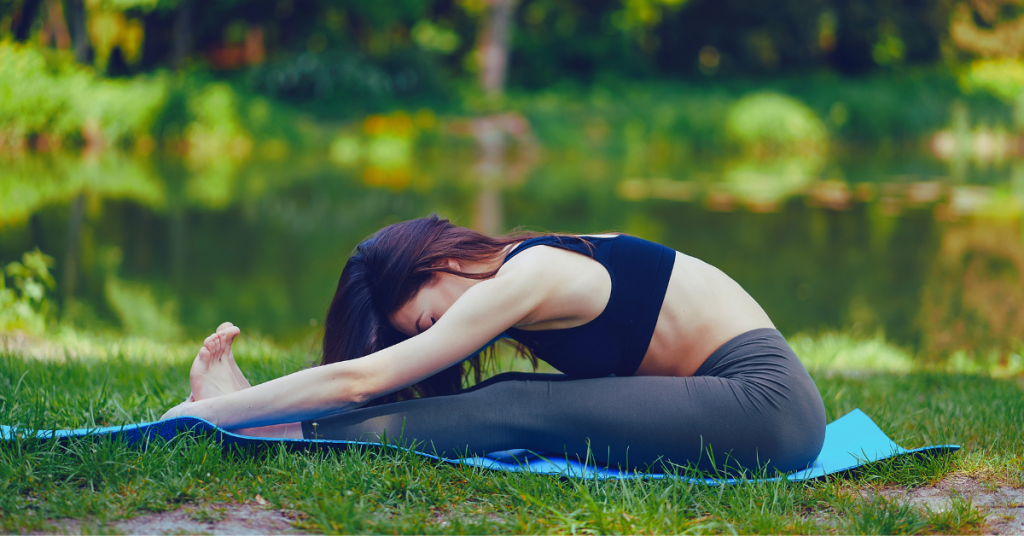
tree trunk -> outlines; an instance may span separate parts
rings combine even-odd
[[[63,11],[62,3],[58,0],[46,0],[47,15],[46,30],[51,33],[56,47],[63,50],[69,48],[71,44],[71,38]]]
[[[67,18],[70,26],[71,38],[74,46],[75,56],[77,61],[82,64],[86,64],[90,63],[90,46],[89,39],[86,27],[86,15],[85,11],[84,0],[71,0],[68,2],[69,12]]]
[[[175,18],[173,29],[172,64],[178,70],[182,69],[187,58],[191,51],[192,45],[192,12],[193,8],[191,0],[182,0],[178,7]]]
[[[63,272],[63,291],[66,303],[68,298],[74,296],[77,282],[77,267],[80,255],[81,231],[84,214],[84,193],[79,193],[71,204],[70,211],[67,248]]]
[[[471,121],[469,130],[476,139],[480,152],[476,165],[477,178],[480,185],[473,222],[476,229],[488,235],[498,235],[504,228],[504,215],[501,189],[508,180],[508,171],[505,162],[509,134],[516,135],[508,128],[506,115],[500,115],[479,117]],[[479,81],[484,94],[493,99],[502,96],[506,80],[513,19],[517,0],[487,0],[487,7],[483,17],[478,40]]]
[[[169,234],[171,275],[172,281],[176,288],[182,288],[186,266],[187,226],[186,209],[176,200],[174,205],[170,211],[170,217]]]
[[[41,6],[43,0],[25,0],[22,4],[19,10],[15,13],[13,23],[13,33],[15,41],[24,42],[30,37],[33,24]]]
[[[516,6],[517,0],[489,0],[479,38],[480,84],[485,93],[490,96],[499,96],[503,93],[507,70],[512,28],[512,21]]]

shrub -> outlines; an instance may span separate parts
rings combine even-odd
[[[55,281],[49,272],[54,260],[37,249],[23,254],[21,262],[11,262],[5,267],[4,272],[0,277],[0,332],[9,331],[16,329],[32,333],[42,333],[51,307],[47,292],[55,289]],[[7,287],[6,279],[10,279],[13,285],[12,289]]]
[[[62,139],[85,135],[87,129],[91,135],[101,135],[104,142],[111,144],[124,143],[149,134],[155,119],[166,98],[167,84],[164,76],[138,77],[128,80],[104,80],[96,76],[91,68],[75,64],[69,56],[59,53],[51,55],[32,46],[0,41],[0,141],[6,139],[8,143],[19,144],[29,138],[41,135]]]
[[[747,147],[777,149],[786,150],[796,148],[806,148],[816,150],[823,148],[828,140],[828,133],[824,124],[810,108],[791,97],[772,92],[757,92],[744,97],[731,106],[726,117],[726,132],[730,139]]]

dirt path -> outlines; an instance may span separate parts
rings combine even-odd
[[[223,535],[272,534],[304,534],[291,525],[298,517],[294,512],[272,509],[256,503],[214,503],[202,505],[189,505],[173,511],[149,514],[110,523],[107,528],[126,534],[200,534]],[[866,498],[880,494],[890,499],[902,498],[919,507],[939,511],[950,508],[954,497],[970,498],[974,506],[987,516],[981,533],[999,535],[1024,534],[1024,489],[991,483],[961,475],[951,475],[934,485],[909,490],[903,489],[862,490],[861,494]],[[54,520],[53,524],[59,533],[78,534],[95,529],[78,520]],[[438,512],[433,520],[443,528],[449,521],[447,514]]]
[[[901,489],[886,489],[879,493],[888,498],[904,498],[916,506],[929,508],[934,511],[941,511],[949,508],[954,497],[970,498],[974,506],[984,513],[986,517],[982,533],[999,535],[1024,534],[1024,488],[1014,488],[1006,485],[990,483],[961,475],[950,475],[934,485],[909,490]],[[874,492],[864,492],[867,497]]]
[[[119,533],[130,534],[149,534],[153,535],[176,534],[245,535],[258,534],[304,534],[291,526],[296,514],[287,511],[270,509],[256,504],[214,503],[200,506],[188,506],[172,511],[142,515],[134,518],[112,522],[106,527]],[[58,520],[53,522],[59,533],[80,534],[89,529],[79,520]]]

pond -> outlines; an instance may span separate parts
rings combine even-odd
[[[1024,201],[1024,167],[1012,162],[943,161],[919,149],[841,151],[815,163],[813,157],[743,158],[693,154],[654,167],[632,157],[563,150],[495,162],[479,160],[474,150],[428,151],[392,168],[339,163],[322,154],[278,154],[258,147],[245,161],[224,157],[201,165],[174,156],[122,154],[111,150],[97,155],[35,154],[2,157],[0,165],[0,262],[7,263],[36,246],[56,259],[57,300],[64,318],[85,328],[117,328],[154,337],[204,334],[226,319],[286,343],[310,336],[322,318],[346,258],[359,241],[386,224],[438,212],[458,223],[496,234],[517,227],[575,233],[620,231],[655,240],[721,268],[755,296],[785,335],[831,328],[884,336],[928,355],[943,355],[961,349],[1015,351],[1024,327],[1024,247],[1020,214]]]

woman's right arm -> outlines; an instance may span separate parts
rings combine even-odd
[[[534,311],[547,297],[553,284],[550,278],[538,277],[539,265],[526,262],[522,267],[481,282],[468,289],[430,329],[398,344],[361,358],[307,369],[233,393],[200,401],[183,403],[165,414],[164,418],[187,415],[203,418],[225,429],[249,428],[314,419],[355,409],[372,399],[416,383],[464,359]]]
[[[162,419],[184,416],[200,417],[226,429],[252,428],[300,421],[355,409],[368,400],[361,394],[358,375],[349,361],[304,370],[232,393],[204,400],[182,403],[165,413]]]

